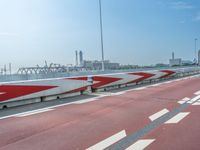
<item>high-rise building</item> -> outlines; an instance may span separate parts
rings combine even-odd
[[[76,66],[78,66],[78,51],[75,51],[76,61]]]
[[[174,52],[172,52],[172,59],[173,61],[175,57],[174,56]]]
[[[175,58],[174,52],[172,52],[172,57],[173,58],[169,59],[169,62],[170,66],[181,66],[182,64],[182,59],[180,58]]]
[[[198,65],[200,65],[200,49],[198,52]]]
[[[83,52],[81,50],[79,53],[79,60],[80,66],[83,66]]]

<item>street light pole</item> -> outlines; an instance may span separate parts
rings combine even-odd
[[[99,0],[99,7],[100,21],[100,26],[101,40],[101,46],[102,60],[102,71],[106,70],[105,69],[104,62],[104,49],[103,38],[103,34],[102,21],[102,13],[101,4],[101,0]]]

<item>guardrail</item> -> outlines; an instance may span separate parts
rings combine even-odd
[[[171,69],[169,70],[158,70],[150,71],[134,72],[118,73],[87,76],[73,77],[61,78],[53,79],[31,80],[27,81],[9,82],[0,83],[0,108],[12,107],[13,106],[22,105],[37,102],[46,101],[55,99],[62,98],[82,93],[89,89],[93,92],[99,89],[105,89],[111,87],[119,87],[123,85],[129,85],[147,82],[151,82],[174,77],[181,77],[194,74],[200,73],[200,67],[194,67],[192,68]]]

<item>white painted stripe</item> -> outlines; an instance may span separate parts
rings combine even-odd
[[[150,120],[153,121],[164,115],[170,111],[168,109],[164,109],[154,114],[149,117]]]
[[[1,120],[9,118],[16,116],[14,115],[10,115],[8,116],[0,117],[0,121]]]
[[[6,93],[7,92],[0,92],[0,95],[2,95]]]
[[[181,100],[177,102],[180,104],[183,104],[190,100],[190,98],[186,97]]]
[[[200,95],[197,95],[197,96],[193,98],[189,101],[187,102],[189,103],[193,103],[199,100],[200,99]]]
[[[167,83],[172,83],[174,81],[167,81],[163,83],[169,84]]]
[[[123,130],[118,133],[100,142],[92,146],[85,150],[102,150],[110,146],[123,138],[126,137],[126,133],[125,130]]]
[[[132,145],[125,149],[128,150],[143,150],[144,149],[153,142],[156,140],[154,139],[145,139],[143,140],[139,140]]]
[[[97,96],[99,97],[91,98],[86,99],[73,102],[61,104],[48,107],[42,108],[43,109],[52,109],[65,106],[73,104],[80,104],[89,102],[97,100],[102,97],[106,97],[104,96]],[[0,120],[9,118],[14,117],[20,115],[24,113],[27,113],[25,112],[21,112],[23,113],[19,113],[15,114],[2,117],[0,117]],[[38,109],[37,110],[33,110],[33,111],[37,111],[42,109]]]
[[[159,83],[151,85],[151,87],[154,87],[162,85],[162,83]]]
[[[14,116],[17,117],[24,117],[32,115],[41,113],[46,112],[53,110],[54,109],[41,109],[32,111],[25,112]]]
[[[176,103],[183,104],[187,102],[184,101],[179,101]]]
[[[195,106],[200,105],[200,102],[199,101],[192,104],[193,105],[197,105]]]
[[[123,92],[118,92],[113,95],[121,95],[126,93],[126,91],[121,91]]]
[[[182,112],[180,113],[179,113],[172,118],[165,122],[165,124],[179,123],[177,122],[179,122],[188,115],[191,113],[189,112]]]
[[[179,79],[173,80],[176,81],[180,81],[184,79],[181,78]]]
[[[200,91],[198,91],[193,94],[197,95],[200,95]]]
[[[187,101],[191,99],[187,97],[186,97],[181,100],[183,101]]]
[[[94,101],[98,99],[99,98],[90,98],[92,99],[88,99],[80,101],[74,102],[74,104],[81,104]]]
[[[133,89],[134,90],[142,90],[148,88],[146,87],[141,87]]]

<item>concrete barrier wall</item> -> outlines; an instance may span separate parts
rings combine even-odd
[[[112,86],[127,84],[136,83],[146,80],[150,80],[164,78],[171,76],[176,74],[176,71],[168,70],[160,70],[162,71],[157,71],[139,72],[132,72],[122,73],[102,75],[92,76],[93,81],[92,88],[95,89],[107,87]]]
[[[93,90],[119,85],[123,85],[128,84],[139,83],[144,81],[148,81],[167,78],[175,76],[184,76],[188,74],[194,74],[199,72],[200,68],[182,68],[184,69],[164,70],[160,70],[141,72],[129,72],[123,73],[107,74],[87,76],[75,77],[61,78],[53,79],[31,80],[27,81],[9,82],[0,83],[0,104],[2,105],[9,102],[14,102],[33,99],[39,101],[38,99],[43,100],[48,99],[52,99],[49,97],[63,95],[79,92],[79,93],[88,89],[89,85]]]
[[[13,82],[1,83],[0,88],[0,102],[8,102],[21,100],[25,99],[40,98],[44,98],[48,96],[56,95],[61,94],[65,94],[75,92],[79,92],[87,89],[88,84],[87,79],[87,77],[77,77],[75,78],[65,78],[55,79],[39,80],[25,81],[17,82]]]

